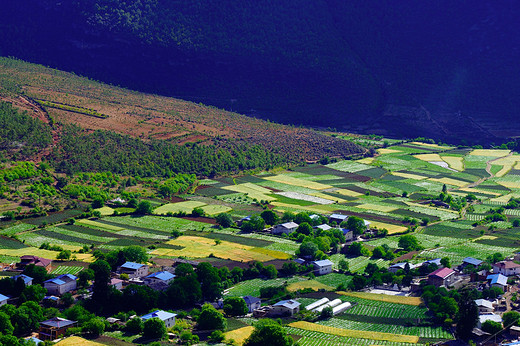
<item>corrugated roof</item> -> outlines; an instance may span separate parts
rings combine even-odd
[[[329,218],[340,219],[344,220],[348,218],[348,215],[338,214],[331,214],[329,217]]]
[[[292,309],[299,307],[301,304],[298,302],[294,300],[283,300],[273,305],[274,306],[282,306],[287,308]]]
[[[507,284],[507,277],[501,274],[491,274],[493,275],[488,275],[486,279],[488,280],[492,280],[490,282],[491,285],[496,284],[503,285],[501,286],[506,286]]]
[[[24,274],[19,274],[21,275],[17,275],[12,277],[11,278],[16,281],[17,280],[19,279],[17,278],[22,278],[25,284],[26,284],[32,280],[34,279]]]
[[[243,298],[248,306],[255,303],[261,301],[261,299],[253,296],[247,295],[249,296],[244,296]]]
[[[172,279],[175,278],[175,275],[169,272],[165,271],[161,271],[149,275],[145,278],[155,278],[160,280],[167,281]]]
[[[0,294],[0,301],[3,301],[8,299],[10,298],[2,294]]]
[[[132,262],[126,262],[120,267],[122,268],[136,270],[145,265],[143,264]]]
[[[281,224],[280,224],[277,226],[283,227],[287,229],[296,228],[298,227],[298,224],[294,222],[290,221],[292,222],[288,222]]]
[[[177,314],[168,312],[163,310],[157,310],[153,312],[152,312],[141,317],[141,319],[145,320],[157,317],[163,321],[165,321],[173,317],[177,316]]]
[[[467,257],[463,259],[463,263],[471,264],[477,266],[478,266],[484,262],[482,261],[471,257]]]
[[[54,317],[46,321],[40,322],[39,321],[40,325],[43,325],[49,327],[53,327],[60,328],[68,326],[73,324],[77,322],[73,321],[58,317]]]
[[[512,261],[503,261],[499,262],[492,265],[501,269],[510,269],[520,267],[520,265]]]
[[[333,227],[330,226],[326,224],[321,224],[323,225],[319,225],[314,228],[317,228],[322,230],[326,230],[324,231],[332,229]]]
[[[492,302],[489,301],[484,299],[479,299],[475,300],[475,302],[477,305],[478,306],[483,306],[490,309],[494,309],[493,308]]]
[[[321,267],[328,266],[332,266],[333,264],[333,262],[327,259],[323,260],[314,261],[313,264],[314,264]]]
[[[436,276],[441,278],[444,279],[456,272],[455,271],[449,268],[440,268],[429,274],[428,276]]]

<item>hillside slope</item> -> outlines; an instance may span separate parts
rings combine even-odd
[[[520,134],[520,130],[514,121],[520,112],[519,79],[520,42],[516,34],[515,1],[509,0],[502,3],[437,1],[428,3],[411,1],[393,3],[320,0],[303,2],[297,0],[275,1],[188,0],[172,1],[142,0],[137,1],[95,0],[58,1],[54,0],[26,0],[23,5],[9,1],[0,13],[0,54],[41,63],[133,89],[186,99],[286,123],[315,125],[383,133],[396,136],[429,136],[450,141],[464,139],[497,142],[502,138]]]
[[[53,125],[55,141],[67,138],[68,142],[63,142],[53,150],[51,156],[54,160],[69,161],[67,167],[71,170],[72,156],[85,149],[82,155],[87,155],[90,146],[92,157],[98,156],[101,150],[107,150],[105,157],[110,159],[110,151],[125,150],[125,144],[143,157],[149,154],[144,146],[152,147],[163,153],[169,151],[185,157],[190,153],[205,156],[210,147],[213,154],[220,158],[219,150],[229,153],[233,157],[243,154],[243,169],[251,169],[305,161],[314,161],[326,156],[333,157],[345,157],[362,154],[364,149],[350,142],[320,134],[308,129],[286,126],[186,101],[136,92],[117,87],[110,86],[68,73],[8,58],[0,58],[0,80],[2,100],[28,111],[31,115]],[[58,124],[71,124],[79,126],[82,130],[67,126],[63,128]],[[113,135],[91,130],[107,130],[119,134]],[[255,158],[264,162],[270,161],[269,165],[255,163]],[[80,139],[86,140],[85,148],[80,148]],[[216,173],[226,172],[227,168],[223,165]],[[164,168],[169,164],[153,161]],[[182,155],[182,148],[192,148]],[[175,171],[183,171],[182,167],[171,168]],[[167,174],[158,170],[153,174]],[[105,146],[96,147],[106,140]],[[205,173],[211,172],[214,168],[208,168]],[[141,144],[131,138],[140,139]],[[199,170],[190,172],[202,174]],[[88,165],[83,170],[91,170]],[[99,162],[106,160],[98,157]]]

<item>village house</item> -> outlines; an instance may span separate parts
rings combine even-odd
[[[2,306],[6,304],[7,304],[7,303],[9,299],[10,298],[2,294],[0,294],[0,306]]]
[[[169,328],[174,326],[176,322],[175,318],[178,314],[168,312],[163,310],[157,310],[153,312],[152,312],[141,317],[142,320],[145,321],[152,318],[158,318],[165,323],[166,328]]]
[[[395,274],[397,271],[401,270],[405,270],[407,264],[410,269],[411,269],[411,264],[410,264],[407,262],[399,262],[401,263],[396,263],[392,265],[388,268],[388,271]]]
[[[348,229],[342,228],[343,235],[345,236],[345,241],[350,241],[354,239],[354,236],[353,231],[352,231]]]
[[[293,316],[293,315],[298,313],[300,308],[300,303],[295,300],[283,300],[273,305],[270,312],[272,315]]]
[[[261,299],[253,296],[248,295],[243,297],[244,301],[245,301],[249,312],[252,312],[257,309],[261,307]]]
[[[502,324],[502,317],[499,315],[494,314],[490,313],[492,314],[483,314],[479,315],[479,319],[478,321],[477,328],[482,328],[483,323],[489,320],[492,321]]]
[[[446,287],[452,285],[455,280],[455,271],[449,268],[441,268],[436,270],[428,275],[428,283],[437,287],[445,286]]]
[[[491,313],[495,310],[494,309],[492,302],[484,299],[476,299],[475,302],[479,310],[479,314],[486,313]]]
[[[77,277],[71,274],[64,274],[52,279],[48,280],[44,282],[44,288],[46,288],[49,294],[61,295],[67,292],[74,291],[77,287]]]
[[[332,227],[327,224],[323,224],[321,225],[315,226],[314,229],[318,229],[324,231],[326,231],[332,229],[334,228]]]
[[[148,275],[149,268],[148,265],[132,262],[126,262],[118,268],[119,273],[123,275],[123,273],[128,275],[130,279],[143,277],[147,275]]]
[[[323,260],[320,260],[312,262],[314,269],[314,274],[317,275],[324,275],[332,272],[332,268],[333,262],[327,259]]]
[[[151,287],[155,289],[161,290],[167,288],[168,284],[175,278],[175,275],[167,271],[161,271],[159,272],[153,273],[149,275],[144,278],[144,284]]]
[[[58,317],[54,317],[50,319],[42,322],[39,322],[40,326],[39,335],[39,339],[44,340],[54,340],[60,337],[66,333],[67,329],[71,328],[71,327],[75,326],[76,322],[77,321],[73,321]]]
[[[503,292],[507,292],[508,290],[507,277],[501,274],[493,274],[487,276],[487,280],[490,287],[499,287]]]
[[[109,286],[113,286],[116,289],[121,291],[123,288],[123,280],[115,278],[111,278],[111,280],[109,284]]]
[[[33,264],[36,266],[45,268],[48,272],[50,271],[51,267],[52,260],[43,258],[41,257],[29,255],[25,255],[20,257],[20,262],[16,264],[17,268],[20,270],[24,270],[27,265]]]
[[[12,280],[16,281],[20,278],[22,279],[26,287],[32,285],[33,280],[34,279],[24,274],[19,274],[21,275],[16,275],[11,277]]]
[[[512,276],[520,274],[520,265],[512,261],[502,261],[496,263],[492,265],[493,273],[497,274],[501,274],[507,276]]]
[[[342,224],[340,223],[348,219],[348,215],[338,214],[331,214],[329,217],[329,223],[334,222],[338,225]]]
[[[427,265],[434,264],[438,267],[442,266],[441,265],[441,258],[438,258],[429,260],[423,262],[422,265]]]
[[[460,270],[462,270],[469,265],[476,267],[478,267],[484,262],[482,261],[471,257],[468,257],[464,258],[461,265],[459,266]]]
[[[289,234],[293,232],[298,228],[298,224],[294,222],[288,222],[274,226],[272,230],[272,234]]]

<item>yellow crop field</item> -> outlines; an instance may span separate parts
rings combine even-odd
[[[416,158],[424,161],[431,162],[431,161],[438,162],[440,161],[441,162],[443,161],[439,155],[440,154],[420,154],[416,155],[412,155]]]
[[[353,330],[326,326],[304,321],[289,323],[289,326],[300,329],[340,336],[364,339],[395,342],[418,343],[419,337],[417,336],[405,335],[371,331]]]
[[[180,257],[183,256],[190,258],[207,258],[211,253],[214,257],[246,262],[255,260],[258,261],[263,262],[275,259],[274,257],[257,251],[253,251],[254,247],[226,241],[222,241],[217,245],[214,239],[194,236],[182,236],[176,239],[170,240],[165,244],[181,246],[183,249],[171,249],[159,248],[152,251],[152,254],[156,255]]]
[[[449,167],[458,171],[463,171],[464,169],[463,157],[455,156],[441,156],[442,160],[448,163]]]
[[[512,169],[517,166],[520,161],[520,156],[518,155],[512,155],[507,157],[501,158],[493,162],[494,165],[499,165],[503,166],[501,170],[495,174],[495,176],[500,177],[501,177],[505,175]]]
[[[33,247],[26,247],[28,248],[14,249],[0,249],[0,255],[5,255],[9,256],[18,257],[25,255],[32,255],[54,260],[59,253],[59,251],[55,251],[40,249]],[[88,262],[92,262],[92,255],[86,254],[74,253],[78,260]],[[69,248],[65,245],[59,245],[65,248]],[[78,247],[76,250],[80,249]]]
[[[228,190],[247,194],[250,198],[255,199],[259,201],[263,200],[272,201],[276,200],[276,198],[272,196],[269,196],[269,194],[272,194],[272,191],[266,188],[250,183],[242,183],[244,184],[230,185],[221,188]]]
[[[419,142],[411,142],[410,144],[418,146],[428,147],[429,148],[443,150],[449,150],[454,148],[455,147],[445,146],[440,146],[435,144]]]
[[[505,187],[512,189],[520,189],[520,182],[512,181],[495,181],[499,184]]]
[[[84,219],[76,221],[77,224],[88,226],[92,226],[99,229],[104,229],[110,231],[120,231],[124,229],[124,228],[116,226],[101,223],[91,220],[87,219]]]
[[[507,156],[510,152],[510,150],[489,149],[488,149],[474,149],[469,153],[470,155],[479,156],[499,157]]]
[[[370,227],[375,227],[379,229],[386,229],[388,230],[388,234],[392,234],[405,232],[407,229],[407,227],[386,223],[368,220],[366,220],[370,222]]]
[[[114,211],[115,210],[107,206],[104,206],[101,208],[94,209],[94,211],[99,211],[103,217],[104,216],[112,215]]]
[[[509,194],[505,195],[490,199],[490,202],[494,202],[507,204],[512,196],[512,194]]]
[[[362,196],[362,194],[358,192],[343,188],[342,189],[338,189],[333,192],[347,196],[353,197],[357,197]]]
[[[322,190],[332,188],[331,185],[322,184],[317,182],[296,178],[285,175],[281,174],[283,175],[279,175],[267,177],[263,177],[263,179],[273,181],[290,185],[298,186],[318,190]]]
[[[77,336],[72,336],[62,340],[55,344],[57,346],[103,346],[103,344],[88,340],[85,339]]]
[[[453,185],[459,187],[463,187],[470,184],[468,182],[450,178],[445,177],[443,178],[430,178],[429,180],[433,181],[438,182],[449,185]]]
[[[356,161],[356,162],[364,164],[368,164],[367,165],[372,163],[375,159],[374,157],[366,157],[368,158],[364,158]]]
[[[388,148],[379,148],[381,149],[377,149],[378,153],[383,155],[385,154],[402,153],[402,151],[394,149]]]
[[[365,204],[358,205],[355,207],[368,210],[372,210],[384,212],[390,212],[395,210],[399,208],[397,206],[385,205],[380,205],[367,203]]]
[[[207,205],[202,207],[203,211],[208,215],[214,215],[222,213],[231,211],[233,209],[229,207],[222,205],[218,205],[210,204],[212,205]]]
[[[294,292],[303,289],[309,288],[314,290],[315,291],[322,289],[329,291],[331,291],[335,289],[335,288],[329,286],[319,282],[315,280],[308,280],[304,281],[296,282],[289,284],[286,289],[290,292]]]
[[[242,345],[251,334],[254,330],[254,326],[247,326],[242,328],[241,328],[227,332],[224,334],[226,340],[233,339],[238,345]]]
[[[423,303],[420,297],[397,296],[391,295],[379,294],[364,292],[355,292],[337,291],[336,293],[346,296],[356,297],[359,298],[378,301],[407,305],[419,306],[423,304]]]
[[[502,194],[486,190],[473,188],[460,188],[459,190],[471,193],[481,193],[486,195],[490,195],[499,196]]]
[[[184,201],[182,202],[165,204],[159,207],[154,210],[154,214],[161,215],[167,214],[169,212],[176,213],[180,212],[191,213],[194,208],[201,207],[207,204],[202,202],[196,201]]]
[[[411,179],[420,180],[427,179],[428,177],[416,174],[407,173],[401,172],[392,172],[391,174],[395,176],[402,177],[406,179]]]
[[[283,260],[290,259],[292,256],[290,254],[283,252],[259,247],[255,247],[251,249],[251,251],[270,256],[277,259],[281,259]]]

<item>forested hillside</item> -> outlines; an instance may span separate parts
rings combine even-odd
[[[85,1],[28,0],[21,5],[15,2],[4,3],[0,18],[0,54],[46,64],[135,89],[154,92],[227,108],[245,114],[266,117],[282,122],[339,127],[404,136],[425,135],[448,140],[473,139],[476,132],[480,140],[494,141],[517,134],[520,130],[508,124],[520,111],[518,72],[520,45],[515,33],[514,2],[494,3],[455,3],[451,1],[391,3],[331,1],[213,1],[103,0]]]

